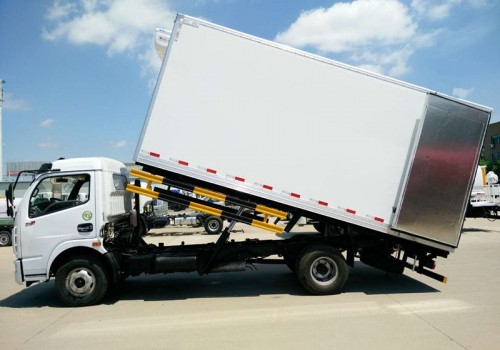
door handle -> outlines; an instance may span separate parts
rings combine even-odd
[[[93,224],[91,223],[86,223],[82,224],[79,224],[77,227],[78,232],[92,232],[93,230]]]

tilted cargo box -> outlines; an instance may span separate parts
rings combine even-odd
[[[491,109],[308,53],[183,15],[178,15],[169,42],[150,108],[135,155],[136,163],[161,169],[202,183],[209,188],[225,189],[286,206],[320,218],[339,220],[442,249],[451,250],[458,245],[466,206],[474,178],[486,128],[489,122]]]

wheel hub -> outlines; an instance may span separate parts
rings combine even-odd
[[[85,280],[82,278],[77,278],[74,283],[77,288],[82,288],[85,284]]]
[[[9,238],[5,235],[0,235],[0,245],[2,246],[7,245],[8,241],[9,241]]]
[[[210,221],[208,226],[209,226],[210,229],[215,231],[216,230],[220,227],[219,226],[218,222],[214,221]]]
[[[311,276],[319,283],[323,284],[327,284],[332,283],[336,279],[337,275],[337,266],[335,262],[330,258],[326,257],[322,257],[315,260],[311,266]]]
[[[72,295],[77,296],[84,296],[90,294],[94,290],[95,286],[95,278],[93,274],[89,270],[85,269],[75,269],[69,274],[66,280],[66,285],[67,289]]]

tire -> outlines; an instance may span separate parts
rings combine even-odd
[[[104,267],[98,259],[91,257],[78,257],[67,262],[60,267],[57,271],[55,284],[57,293],[61,301],[68,306],[87,306],[94,305],[100,302],[107,292],[109,285],[109,280]]]
[[[349,269],[344,258],[339,251],[327,245],[314,245],[304,249],[299,258],[297,265],[297,269],[296,273],[299,280],[303,287],[312,294],[318,295],[337,294],[341,292],[344,287],[348,277]]]
[[[210,216],[204,220],[204,227],[206,232],[211,235],[219,234],[222,230],[223,226],[223,220],[218,217],[214,216]]]
[[[5,231],[0,231],[0,247],[6,246],[10,246],[12,243],[11,233],[8,231],[3,230]]]
[[[325,228],[326,228],[324,223],[318,222],[319,223],[314,223],[312,224],[315,230],[320,233],[325,233]]]

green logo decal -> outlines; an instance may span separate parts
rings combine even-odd
[[[82,214],[82,218],[87,221],[91,220],[93,216],[92,212],[88,211],[86,211]]]

